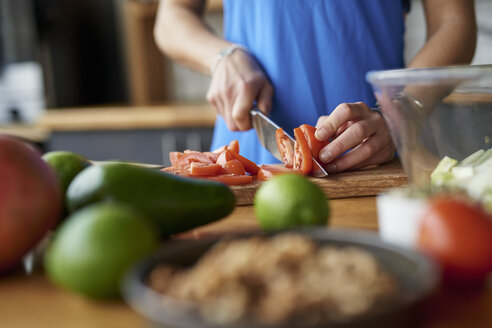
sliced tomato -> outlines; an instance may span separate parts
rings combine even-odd
[[[316,128],[312,126],[307,124],[304,124],[299,127],[303,133],[307,141],[310,150],[312,155],[315,159],[319,161],[319,154],[320,150],[326,146],[329,142],[329,140],[323,141],[319,141],[315,136]]]
[[[191,151],[187,150],[183,153],[173,154],[171,158],[171,162],[173,166],[185,166],[190,164],[193,162],[211,163],[215,163],[217,159],[218,155],[210,152],[205,152]]]
[[[220,175],[209,177],[203,177],[204,179],[211,180],[223,183],[229,185],[241,185],[250,183],[254,180],[252,175],[240,175],[226,174],[222,174],[224,175]]]
[[[303,133],[300,128],[295,128],[294,131],[295,140],[294,151],[294,163],[293,168],[300,171],[304,174],[309,174],[312,169],[312,157],[310,149],[306,139]]]
[[[292,168],[287,168],[284,166],[276,165],[264,164],[260,166],[260,169],[257,175],[257,179],[263,181],[265,181],[276,175],[293,173],[302,174],[300,171],[295,170]]]
[[[223,146],[222,146],[212,151],[214,153],[215,153],[219,154],[228,149],[228,147],[229,146],[225,145]]]
[[[229,150],[236,153],[240,153],[239,152],[240,149],[238,140],[234,140],[232,141],[231,141],[228,147]]]
[[[204,158],[208,158],[209,161],[215,163],[218,157],[218,154],[213,152],[207,152],[209,151],[203,152],[196,151],[190,150],[186,150],[185,149],[184,154],[195,154],[193,155],[199,154],[203,155]]]
[[[227,149],[218,155],[218,157],[216,163],[221,165],[223,166],[228,162],[234,159],[235,159],[233,152],[228,149]]]
[[[245,169],[246,172],[256,175],[258,173],[259,169],[258,165],[255,163],[244,157],[238,153],[232,153],[235,159],[240,160],[243,165]]]
[[[282,161],[285,167],[289,168],[293,167],[294,159],[294,150],[292,145],[292,141],[289,138],[284,132],[282,128],[280,128],[276,130],[276,141],[280,154],[282,158]]]
[[[191,175],[189,166],[170,166],[172,167],[168,167],[161,169],[161,171],[177,175],[182,176],[189,176]]]
[[[192,162],[190,165],[190,174],[193,176],[214,176],[222,173],[223,169],[221,165],[217,164],[209,163],[196,162]]]
[[[179,164],[181,157],[184,155],[182,154],[184,153],[175,151],[176,152],[170,152],[169,155],[170,161],[172,166],[178,166],[178,162]]]
[[[237,160],[238,159],[234,159],[227,162],[227,163],[222,166],[224,171],[228,174],[239,175],[245,175],[246,173],[245,169],[241,161]]]

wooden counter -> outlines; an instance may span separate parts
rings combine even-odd
[[[50,135],[50,131],[48,129],[35,125],[11,124],[9,125],[4,125],[0,126],[0,134],[12,135],[18,137],[35,142],[40,142],[40,143],[44,142],[49,139]]]
[[[210,105],[164,105],[162,106],[130,107],[129,106],[92,108],[79,108],[47,110],[38,124],[38,126],[50,131],[79,131],[102,130],[128,130],[191,127],[211,127],[214,125],[216,113]]]
[[[76,327],[104,328],[109,327],[147,327],[148,323],[121,301],[104,302],[87,299],[70,293],[54,286],[40,273],[30,276],[26,276],[19,273],[0,278],[0,327],[35,327],[39,328]],[[437,295],[428,306],[423,321],[422,327],[492,327],[492,285],[484,291],[463,294],[446,293]],[[375,197],[364,197],[362,198],[338,199],[330,201],[332,213],[330,225],[338,227],[359,228],[373,230],[377,229],[377,219]],[[237,207],[230,216],[218,222],[198,229],[190,233],[193,236],[213,235],[231,232],[258,229],[258,225],[254,217],[252,206]]]
[[[108,131],[123,130],[141,130],[177,128],[212,128],[215,122],[216,112],[212,107],[206,104],[189,105],[179,104],[171,104],[158,106],[122,106],[100,107],[53,109],[45,111],[38,122],[34,124],[12,124],[0,125],[0,134],[12,135],[36,142],[41,143],[48,141],[53,132],[66,132],[104,130]]]

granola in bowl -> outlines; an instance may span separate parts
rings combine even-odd
[[[303,234],[284,233],[269,237],[259,236],[220,241],[207,251],[194,266],[183,268],[163,263],[152,269],[147,279],[148,286],[165,297],[192,304],[205,321],[217,325],[229,325],[248,320],[263,325],[281,325],[287,323],[314,325],[329,321],[345,321],[384,309],[397,301],[399,289],[397,280],[385,270],[371,253],[357,246],[320,245]]]

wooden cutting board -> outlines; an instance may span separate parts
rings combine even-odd
[[[364,196],[373,196],[387,189],[401,186],[407,184],[407,177],[404,173],[401,164],[397,158],[389,163],[370,169],[333,174],[325,178],[318,178],[310,177],[309,179],[318,185],[325,193],[328,199]],[[251,184],[239,186],[233,186],[232,189],[236,195],[237,205],[253,205],[254,195],[263,182],[254,180]]]

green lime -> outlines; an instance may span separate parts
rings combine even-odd
[[[157,235],[147,221],[131,209],[123,205],[115,203],[98,203],[84,208],[71,215],[56,232],[54,239],[47,250],[44,263],[47,274],[53,282],[75,292],[94,298],[106,298],[118,296],[120,283],[125,272],[135,261],[149,253],[156,247],[158,242]]]
[[[85,168],[91,165],[91,164],[86,158],[81,155],[72,152],[64,151],[54,151],[45,153],[42,157],[55,172],[57,177],[60,185],[64,196],[69,185],[75,176]]]
[[[257,218],[261,226],[264,230],[275,230],[286,229],[301,226],[322,225],[326,225],[329,215],[329,209],[326,197],[322,190],[316,185],[305,177],[295,174],[286,174],[276,176],[262,184],[255,196],[254,203],[254,210]]]

